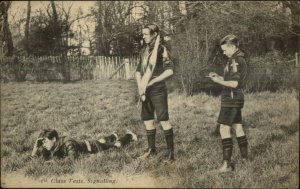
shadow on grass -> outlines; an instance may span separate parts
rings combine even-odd
[[[253,157],[260,156],[268,150],[266,149],[270,149],[272,147],[269,141],[268,140],[264,140],[264,141],[261,142],[263,143],[259,143],[259,144],[252,147],[251,149],[251,153]]]
[[[294,134],[298,131],[299,131],[299,120],[296,120],[294,123],[288,126],[286,125],[281,125],[280,128],[287,136],[290,136]]]
[[[251,148],[251,154],[254,156],[258,155],[259,156],[264,153],[266,152],[266,150],[271,148],[272,147],[270,142],[280,141],[281,142],[286,142],[289,140],[289,136],[291,136],[295,134],[295,133],[299,131],[299,120],[297,120],[290,125],[282,125],[280,126],[280,130],[277,130],[278,131],[282,131],[285,133],[275,132],[277,131],[275,130],[273,130],[271,135],[269,135],[257,145],[256,145]]]
[[[249,116],[245,117],[245,119],[243,119],[243,125],[246,129],[251,128],[255,128],[259,126],[259,122],[262,116],[262,112],[260,111],[256,111],[258,112],[255,112]]]

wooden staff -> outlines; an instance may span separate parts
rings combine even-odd
[[[125,60],[116,70],[109,78],[110,79],[116,74],[117,74],[120,69],[124,66],[128,59],[125,59]]]

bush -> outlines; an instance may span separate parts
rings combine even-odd
[[[2,61],[1,66],[1,80],[16,80],[21,81],[25,80],[26,74],[27,74],[27,70],[26,68],[30,63],[31,62],[23,61],[19,61],[18,57],[7,57]]]
[[[49,59],[46,59],[39,62],[35,62],[33,70],[33,77],[35,77],[37,81],[43,81],[56,80],[60,80],[62,79],[61,68],[60,64],[57,62],[51,63],[53,62]]]
[[[289,89],[297,89],[297,81],[299,81],[299,76],[296,69],[295,65],[295,61],[291,60],[294,57],[284,57],[280,54],[276,52],[271,52],[262,57],[256,57],[252,58],[249,64],[247,80],[245,90],[250,92],[267,91],[265,90],[271,91],[275,91]]]
[[[275,91],[291,89],[298,89],[299,74],[297,69],[295,66],[295,60],[290,56],[286,57],[279,53],[275,52],[269,52],[265,56],[255,57],[250,57],[250,60],[248,64],[248,73],[244,90],[248,92],[271,91]],[[223,69],[223,65],[219,63],[209,65],[204,63],[203,57],[193,58],[192,52],[189,53],[183,53],[184,55],[178,59],[178,63],[176,65],[176,71],[173,79],[180,91],[181,91],[188,95],[193,95],[194,93],[205,92],[212,94],[218,95],[222,88],[220,85],[213,83],[210,79],[205,77],[205,76],[210,70],[222,75]],[[182,55],[178,53],[180,57]]]
[[[15,76],[12,69],[11,70],[13,63],[13,58],[11,57],[7,57],[6,59],[2,59],[1,64],[1,80],[7,81],[8,80],[14,80],[12,79],[16,77]]]
[[[51,60],[47,59],[38,61],[36,58],[30,57],[23,58],[21,57],[5,57],[1,65],[2,68],[1,73],[1,80],[7,81],[7,80],[11,81],[17,80],[15,81],[34,80],[40,81],[51,80],[56,80],[60,78],[58,78],[59,72],[59,64],[55,63],[52,63]]]
[[[1,63],[1,80],[6,81],[19,81],[30,80],[43,81],[64,80],[68,81],[73,80],[93,79],[93,75],[92,73],[94,66],[95,60],[79,57],[77,58],[71,57],[72,58],[62,57],[5,57]]]
[[[208,64],[209,53],[208,45],[204,45],[209,41],[203,36],[202,36],[200,31],[202,30],[201,25],[197,24],[197,20],[191,20],[186,23],[186,27],[185,31],[177,35],[172,48],[172,53],[175,60],[175,65],[176,67],[174,80],[180,83],[180,90],[187,95],[191,95],[198,90],[199,85],[204,86],[202,85],[207,85],[207,78],[204,76],[208,74],[209,65]]]
[[[178,56],[177,73],[176,78],[177,82],[181,84],[180,89],[188,95],[202,91],[218,91],[220,87],[204,77],[211,69],[220,74],[223,72],[214,67],[222,67],[226,60],[214,61],[212,57],[221,57],[222,52],[217,55],[219,47],[219,41],[225,36],[229,34],[235,34],[239,39],[241,48],[250,52],[250,58],[254,56],[260,56],[251,63],[251,66],[249,75],[251,79],[247,87],[248,91],[277,90],[295,87],[295,80],[298,76],[290,62],[286,62],[286,59],[280,55],[271,57],[265,55],[267,51],[277,49],[285,52],[282,45],[289,46],[289,44],[284,42],[287,36],[292,36],[289,27],[288,17],[284,10],[279,8],[279,4],[275,2],[261,2],[257,3],[247,2],[188,2],[187,14],[177,19],[175,28],[176,32],[172,46],[173,53]],[[270,7],[277,7],[278,9],[270,11]],[[295,52],[293,51],[287,51],[287,54]]]

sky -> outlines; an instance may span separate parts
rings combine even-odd
[[[9,15],[8,19],[10,26],[14,25],[18,25],[19,30],[14,32],[17,36],[19,34],[24,36],[25,30],[25,21],[27,13],[27,5],[28,1],[13,1],[8,13]],[[66,11],[72,4],[70,15],[70,20],[74,20],[75,17],[78,16],[78,11],[80,7],[84,16],[85,15],[88,14],[91,8],[95,6],[96,1],[55,1],[57,12],[61,12],[60,11],[59,7],[64,7]],[[71,30],[76,33],[81,33],[81,36],[83,36],[83,44],[88,50],[89,42],[87,38],[91,39],[94,35],[96,23],[90,19],[88,20],[82,19],[75,22],[71,25]],[[50,5],[50,1],[31,1],[31,17],[37,15],[39,9],[42,9],[43,12],[46,12],[46,8]],[[138,14],[142,11],[137,8],[132,10],[134,20],[137,19],[142,15]],[[69,42],[74,45],[78,43],[78,39],[73,39]],[[134,1],[137,3],[141,3],[143,1]],[[21,21],[23,18],[23,22]],[[52,10],[49,11],[52,12]],[[22,23],[20,24],[17,23]]]
[[[73,4],[72,6],[73,14],[80,6],[85,14],[86,13],[87,13],[91,7],[93,7],[95,3],[95,1],[56,1],[55,0],[56,4],[63,5],[67,7],[72,4]],[[10,10],[12,14],[18,13],[22,13],[25,9],[25,11],[26,12],[27,7],[27,1],[13,1],[12,4],[11,10]],[[49,4],[49,1],[31,1],[32,12],[34,13],[37,9],[45,7]],[[25,13],[25,15],[27,14]],[[22,16],[21,14],[20,16]]]
[[[59,11],[58,6],[62,7],[62,6],[66,9],[67,9],[71,6],[70,16],[74,18],[78,13],[79,8],[81,8],[83,12],[83,14],[85,14],[89,13],[91,7],[94,7],[96,1],[54,1],[57,6],[57,11]],[[8,13],[8,20],[11,26],[14,23],[18,23],[20,19],[22,19],[26,18],[27,10],[27,5],[28,1],[13,1]],[[83,35],[93,35],[90,33],[91,34],[84,33],[84,27],[85,25],[89,25],[90,31],[94,32],[95,23],[87,22],[83,20],[81,20],[74,22],[72,26],[72,30],[76,32],[77,31],[79,30],[79,25],[81,25]],[[33,16],[37,14],[37,10],[41,8],[45,12],[46,8],[50,3],[49,1],[31,1],[31,16]],[[22,34],[20,35],[24,35],[25,22],[22,22],[23,24],[20,31]],[[88,41],[84,40],[84,37],[83,39],[83,46],[84,46],[88,47],[89,45]],[[74,40],[73,43],[75,44],[79,42]],[[86,51],[88,51],[88,48],[86,48]]]
[[[14,30],[15,32],[15,36],[20,35],[24,36],[25,30],[25,21],[27,13],[27,5],[28,1],[13,1],[8,13],[9,14],[8,19],[10,26],[14,25],[18,25],[18,22],[22,24],[16,27],[20,29],[18,31]],[[55,1],[57,12],[61,12],[60,11],[59,7],[64,7],[66,11],[72,4],[70,15],[70,20],[73,20],[78,14],[79,7],[81,8],[83,15],[89,13],[90,9],[95,6],[96,1]],[[96,23],[91,20],[82,19],[75,22],[71,25],[71,30],[76,33],[81,33],[83,41],[83,46],[89,48],[89,42],[87,39],[94,36],[95,27]],[[46,12],[46,8],[50,5],[50,1],[31,1],[31,17],[37,15],[39,9],[42,9],[43,12]],[[74,45],[78,44],[78,39],[73,38],[69,41],[70,45]],[[134,14],[135,19],[141,16],[138,14]],[[135,10],[132,12],[139,13],[139,9]],[[21,21],[23,18],[23,22]]]

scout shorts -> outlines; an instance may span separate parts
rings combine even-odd
[[[165,91],[158,94],[152,95],[148,95],[147,94],[146,99],[142,104],[142,106],[141,117],[143,121],[152,120],[156,119],[155,118],[154,113],[155,111],[157,121],[167,121],[169,120],[168,105],[168,96],[167,91]]]
[[[220,113],[218,119],[218,123],[230,126],[232,126],[232,124],[242,124],[242,117],[241,108],[231,107],[221,107]]]

